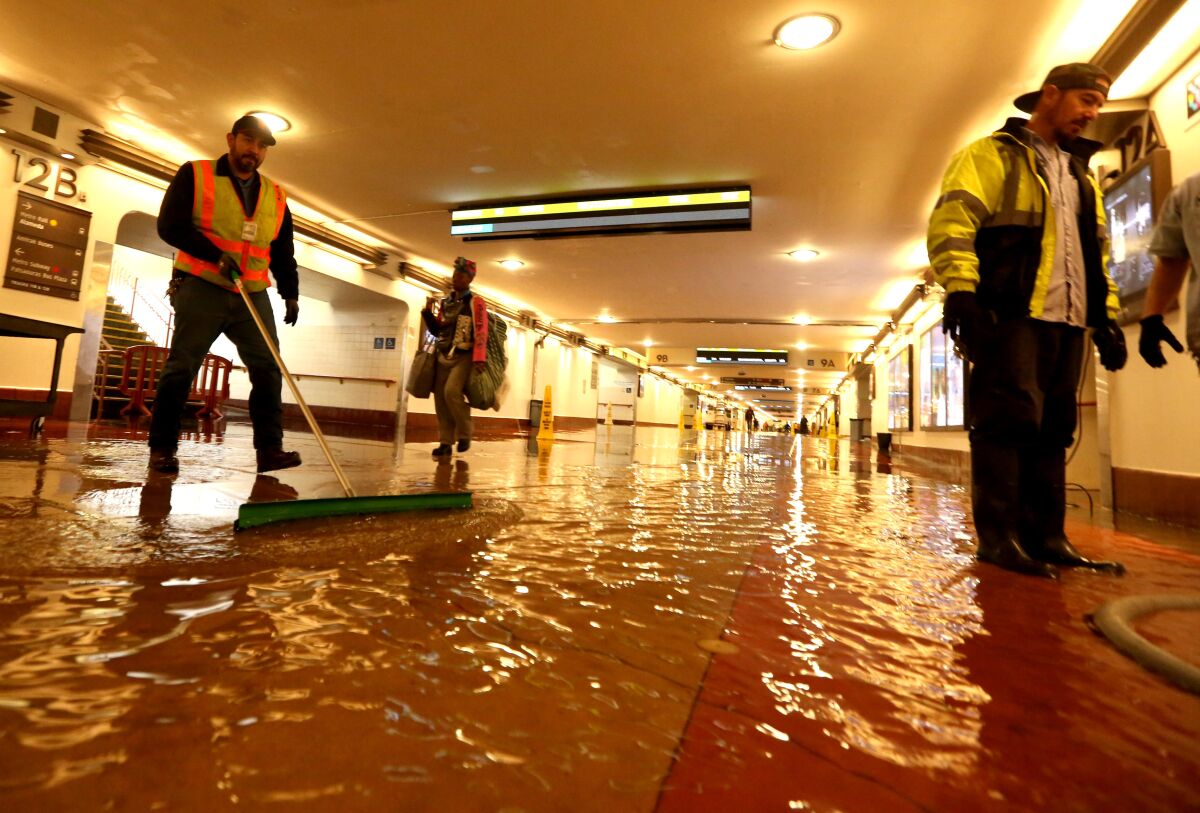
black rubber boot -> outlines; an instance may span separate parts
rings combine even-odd
[[[1061,449],[1031,451],[1025,458],[1021,469],[1023,502],[1030,511],[1022,523],[1021,539],[1029,555],[1038,561],[1065,567],[1079,567],[1119,575],[1126,571],[1120,562],[1091,560],[1085,557],[1070,543],[1065,534],[1065,481],[1066,451]]]
[[[164,474],[176,474],[179,470],[179,463],[174,449],[168,449],[150,448],[149,466],[153,471]]]
[[[448,444],[440,444],[432,451],[432,455],[436,457],[449,456],[452,454],[452,447]]]
[[[972,473],[972,502],[974,519],[979,545],[976,555],[977,559],[1014,572],[1054,579],[1058,575],[1055,567],[1030,557],[1022,547],[1018,538],[1017,525],[1020,509],[1018,481],[1019,459],[1017,449],[990,442],[973,442],[971,447]]]
[[[1118,561],[1091,560],[1081,555],[1073,546],[1066,537],[1062,536],[1046,540],[1041,547],[1035,554],[1037,559],[1044,562],[1067,567],[1077,567],[1095,570],[1109,573],[1113,575],[1124,575],[1125,567]]]
[[[296,451],[286,451],[281,448],[259,450],[256,453],[257,471],[260,473],[291,468],[301,465],[301,457]]]
[[[457,441],[457,445],[456,447],[458,452],[461,453],[468,451],[471,445],[471,440],[468,438],[462,438]]]

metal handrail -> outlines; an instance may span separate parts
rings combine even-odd
[[[113,271],[109,284],[109,293],[117,303],[124,307],[129,318],[142,328],[156,345],[164,347],[169,346],[173,329],[173,310],[166,301],[165,296],[147,294],[140,278],[117,266]],[[149,312],[150,323],[148,324],[144,315],[140,320],[137,315],[139,302],[141,313]]]
[[[385,385],[385,387],[389,387],[397,383],[396,380],[390,379],[316,374],[302,373],[291,373],[292,377],[298,380],[302,378],[336,380],[342,383],[349,381],[373,383],[380,383]],[[233,369],[240,372],[248,372],[247,368],[242,365],[235,365]]]

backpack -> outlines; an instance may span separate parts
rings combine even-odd
[[[507,339],[507,324],[500,316],[489,312],[485,367],[481,373],[472,369],[469,380],[465,389],[467,400],[470,406],[477,409],[487,409],[498,408],[497,396],[502,387],[507,363],[506,343]]]

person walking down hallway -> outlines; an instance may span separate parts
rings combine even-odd
[[[970,440],[972,471],[972,504],[978,544],[977,558],[1016,572],[1055,578],[1058,565],[1122,572],[1120,563],[1092,561],[1082,556],[1065,537],[1065,453],[1072,443],[1077,421],[1076,391],[1083,365],[1087,327],[1105,369],[1119,371],[1128,357],[1123,335],[1115,320],[1119,311],[1116,285],[1107,272],[1108,236],[1100,191],[1087,163],[1100,144],[1080,136],[1105,103],[1112,79],[1097,65],[1074,63],[1053,68],[1040,88],[1015,99],[1016,108],[1032,114],[1030,119],[1010,118],[1001,129],[963,148],[950,162],[930,222],[927,246],[936,281],[946,290],[943,327],[973,367],[970,383]]]
[[[802,416],[799,422],[798,427],[798,433],[805,436],[809,434],[809,425],[806,416]]]
[[[457,452],[465,452],[470,448],[472,433],[471,407],[466,401],[465,390],[472,370],[483,371],[487,358],[488,315],[484,298],[470,291],[476,272],[476,263],[459,256],[455,261],[451,280],[452,288],[451,294],[438,302],[435,314],[433,297],[428,299],[422,316],[427,329],[436,338],[434,387],[433,392],[439,431],[439,445],[432,451],[435,456],[451,455],[453,443],[457,442]]]
[[[215,160],[191,161],[182,166],[165,192],[158,219],[158,235],[177,250],[169,294],[175,314],[175,330],[154,401],[149,438],[151,469],[165,474],[178,472],[177,448],[181,417],[192,382],[213,342],[223,333],[233,342],[248,371],[251,384],[249,407],[259,473],[298,466],[301,462],[299,453],[283,450],[281,373],[233,281],[237,274],[277,346],[274,314],[267,291],[272,273],[285,303],[285,323],[295,325],[298,319],[298,272],[294,254],[292,221],[283,188],[257,171],[276,140],[260,119],[247,115],[236,120],[226,137],[228,153]]]

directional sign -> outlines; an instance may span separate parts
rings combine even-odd
[[[19,192],[10,250],[5,270],[4,287],[73,300],[79,299],[91,217],[91,213],[53,201]]]

